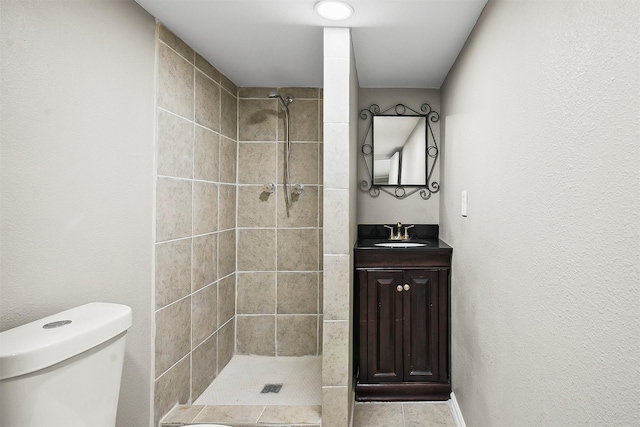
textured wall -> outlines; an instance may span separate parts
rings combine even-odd
[[[639,425],[639,290],[639,159],[640,121],[639,3],[635,1],[490,1],[442,89],[444,152],[440,219],[442,238],[454,247],[452,282],[453,386],[468,426]],[[469,191],[469,217],[460,216],[460,192]]]
[[[237,89],[233,83],[164,27],[159,24],[157,41],[158,59],[156,154],[157,160],[155,274],[155,374],[154,410],[156,422],[177,403],[187,403],[197,398],[229,361],[234,351],[235,282],[236,266],[236,229]]]
[[[92,301],[117,302],[133,308],[133,325],[128,332],[124,370],[117,420],[117,426],[148,426],[151,409],[150,398],[152,247],[153,175],[154,19],[133,2],[89,1],[25,1],[2,1],[1,25],[1,92],[2,106],[0,118],[1,200],[0,221],[0,329],[4,330]]]
[[[295,101],[289,105],[291,146],[289,171],[292,185],[304,184],[303,194],[294,197],[287,217],[283,188],[285,140],[285,116],[277,99],[271,99],[266,95],[277,88],[240,88],[239,93],[238,121],[239,125],[238,176],[238,231],[237,328],[236,353],[287,356],[318,355],[321,351],[321,297],[322,264],[321,259],[322,155],[322,91],[317,88],[278,88],[282,96],[292,95]],[[277,190],[271,194],[264,191],[264,184],[275,183]]]
[[[358,191],[357,196],[357,203],[358,207],[357,218],[358,223],[374,224],[379,223],[395,223],[399,221],[405,224],[420,223],[439,224],[439,203],[440,193],[434,193],[428,200],[424,200],[416,193],[403,199],[398,199],[383,192],[376,198],[370,196],[368,192]],[[367,109],[373,104],[377,104],[382,111],[401,102],[419,112],[422,103],[428,103],[434,111],[440,113],[440,91],[431,89],[399,89],[395,88],[377,89],[359,89],[359,101],[358,110]],[[367,179],[369,172],[360,150],[370,123],[370,115],[366,120],[358,119],[358,151],[357,155],[358,167],[358,182]],[[440,134],[441,121],[433,123],[430,122],[439,148],[441,143]],[[440,182],[440,159],[437,160],[433,175],[432,181]],[[372,142],[370,136],[366,143]],[[392,109],[388,114],[394,114]],[[393,192],[394,187],[388,189]],[[412,191],[408,186],[407,190]]]

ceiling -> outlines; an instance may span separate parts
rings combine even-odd
[[[444,80],[475,24],[487,0],[345,0],[355,9],[355,14],[347,20],[338,23],[322,18],[315,13],[314,6],[318,0],[134,0],[240,87],[323,87],[323,27],[350,27],[360,88],[439,88]]]

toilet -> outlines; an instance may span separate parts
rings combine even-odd
[[[114,427],[115,423],[125,350],[126,333],[132,322],[132,309],[126,305],[107,303],[89,303],[0,333],[0,426],[7,427],[56,427]]]

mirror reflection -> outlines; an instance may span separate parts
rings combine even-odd
[[[372,137],[373,155],[372,171],[373,175],[373,185],[391,185],[422,186],[427,184],[427,166],[426,162],[427,136],[427,118],[423,116],[379,116],[373,116],[373,133]]]

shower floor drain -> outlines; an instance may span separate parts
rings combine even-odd
[[[282,386],[282,384],[265,384],[265,385],[262,390],[261,393],[277,393],[281,390]]]

